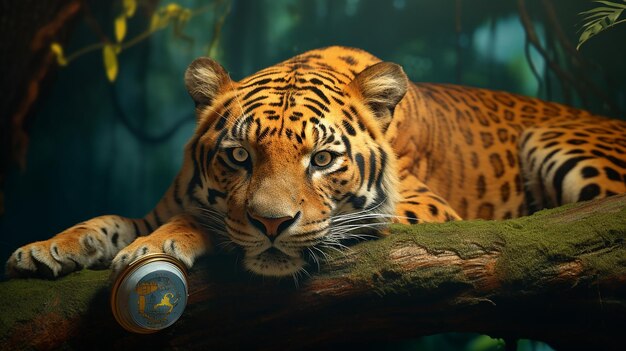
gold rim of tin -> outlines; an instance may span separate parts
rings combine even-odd
[[[172,256],[164,253],[152,253],[140,257],[133,261],[124,269],[119,273],[111,291],[110,300],[111,309],[115,319],[125,330],[136,333],[149,334],[160,331],[160,329],[144,329],[130,323],[125,319],[120,317],[120,311],[118,310],[117,295],[119,288],[124,280],[139,267],[154,261],[165,261],[173,264],[180,269],[185,280],[185,286],[188,280],[187,269],[179,260]],[[186,287],[187,293],[188,291],[188,287]]]

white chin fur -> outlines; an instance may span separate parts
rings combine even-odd
[[[272,251],[266,251],[258,255],[245,257],[243,262],[246,269],[256,274],[267,276],[281,277],[285,276],[289,276],[301,270],[305,263],[305,261],[300,257],[294,257],[288,256],[280,252]]]

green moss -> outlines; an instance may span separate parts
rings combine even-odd
[[[0,316],[0,338],[6,337],[15,324],[26,321],[32,321],[34,317],[52,313],[68,318],[75,317],[86,311],[94,296],[103,288],[107,287],[110,270],[102,271],[82,270],[56,280],[26,279],[16,279],[0,283],[0,301],[4,302]]]
[[[585,269],[601,274],[622,269],[626,271],[626,248],[624,244],[626,236],[626,208],[617,202],[599,210],[573,212],[563,217],[564,212],[584,205],[578,204],[542,211],[527,217],[503,221],[486,221],[480,220],[445,223],[441,224],[395,225],[391,228],[393,235],[377,241],[362,243],[357,246],[359,254],[354,266],[350,267],[349,276],[358,281],[389,280],[384,284],[375,284],[383,293],[411,289],[417,284],[420,289],[436,288],[444,282],[462,284],[467,280],[455,267],[430,267],[408,272],[400,273],[388,259],[389,252],[408,243],[416,245],[435,255],[445,251],[454,253],[464,260],[494,251],[501,252],[495,268],[500,281],[504,285],[522,285],[535,283],[561,263],[579,260]]]

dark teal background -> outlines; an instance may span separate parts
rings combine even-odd
[[[183,146],[194,130],[193,103],[187,95],[182,79],[185,68],[194,58],[207,54],[215,22],[228,6],[227,2],[191,19],[183,31],[193,42],[176,37],[171,29],[160,31],[149,39],[121,53],[119,74],[114,86],[107,81],[100,52],[85,55],[59,71],[53,85],[35,111],[26,170],[13,169],[6,180],[5,213],[0,219],[0,258],[5,258],[17,247],[31,241],[45,239],[76,223],[101,214],[117,214],[134,217],[143,216],[159,199],[181,165]],[[564,102],[561,86],[538,53],[530,48],[530,56],[543,82],[541,88],[531,70],[525,50],[525,35],[518,16],[517,1],[471,0],[460,1],[392,0],[233,0],[220,37],[216,59],[237,79],[306,50],[329,45],[345,45],[363,48],[383,59],[401,64],[413,81],[448,82],[498,89]],[[626,107],[626,51],[625,42],[626,24],[593,38],[580,53],[594,63],[581,69],[624,111]],[[578,13],[593,7],[589,1],[581,0],[554,1],[561,26],[571,41],[576,44],[581,21]],[[99,1],[87,1],[104,31],[113,39],[113,20],[120,7]],[[99,40],[82,19],[77,23],[65,52],[70,53]],[[541,0],[527,1],[528,10],[543,43],[550,43],[551,38]],[[586,106],[581,98],[574,98],[570,103],[605,115],[610,113],[601,100],[590,94]],[[140,11],[129,23],[129,37],[135,35],[148,25],[149,19]],[[558,50],[549,52],[562,65],[571,67],[570,56]],[[211,1],[178,1],[181,5],[193,8],[215,3]],[[457,33],[455,27],[457,16],[461,19],[461,34]]]

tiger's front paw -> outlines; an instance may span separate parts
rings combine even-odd
[[[187,240],[183,237],[178,237],[175,235],[159,235],[159,233],[154,233],[147,236],[138,238],[132,243],[123,249],[116,255],[111,264],[112,273],[111,277],[114,278],[125,268],[131,263],[141,257],[149,254],[158,253],[164,253],[174,257],[182,262],[190,269],[193,265],[195,259],[206,251],[202,245],[197,245],[192,241]]]
[[[94,230],[84,229],[68,229],[68,230],[48,240],[31,243],[18,249],[11,255],[6,264],[6,275],[11,278],[26,277],[40,277],[55,278],[83,268],[99,264],[105,264],[110,258],[109,249],[102,234]]]

